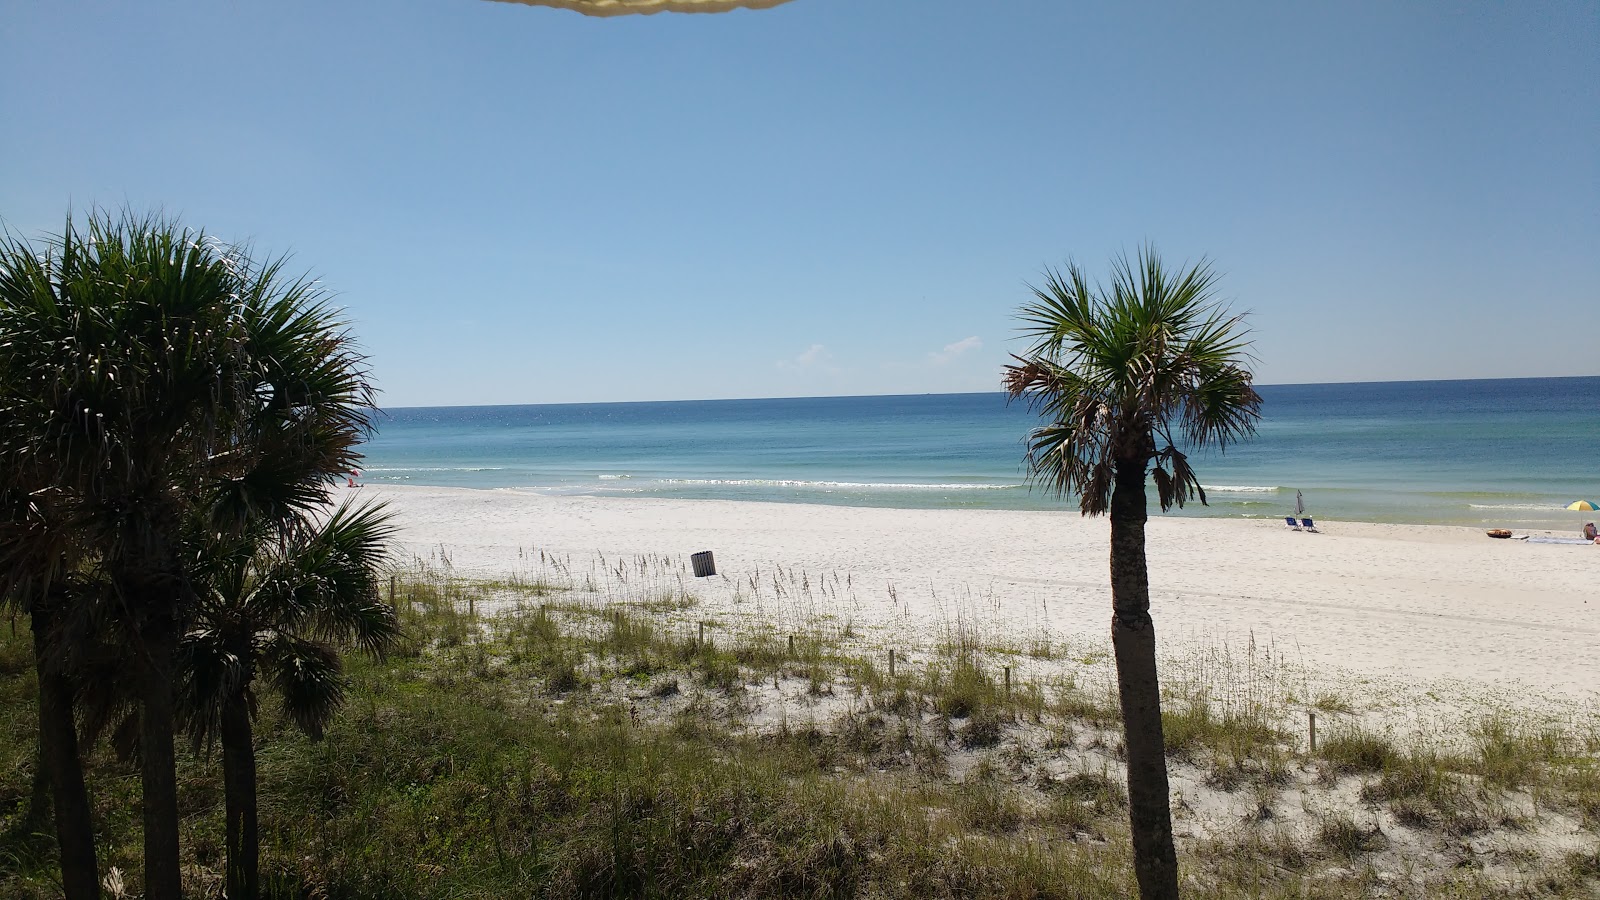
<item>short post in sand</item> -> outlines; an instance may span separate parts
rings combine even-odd
[[[895,650],[891,647],[888,651],[888,674],[892,679],[895,675]]]
[[[1315,753],[1317,748],[1316,717],[1314,711],[1308,711],[1309,727],[1309,736],[1310,752]]]
[[[703,647],[705,643],[705,624],[702,620],[698,626],[699,631],[698,638],[698,644]]]
[[[396,596],[397,578],[397,574],[392,574],[389,583],[388,598],[390,606],[394,606]]]
[[[1005,695],[1008,699],[1011,695],[1011,666],[1008,665],[1004,667],[1004,681]]]

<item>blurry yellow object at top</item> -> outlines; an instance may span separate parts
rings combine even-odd
[[[724,12],[740,8],[763,9],[777,6],[790,0],[501,0],[501,2],[512,2],[571,10],[587,15],[604,17],[633,14],[651,15],[660,12],[708,13]]]

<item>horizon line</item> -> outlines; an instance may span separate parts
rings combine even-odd
[[[788,395],[782,396],[744,397],[683,398],[659,400],[555,401],[535,402],[436,404],[396,406],[374,406],[380,410],[479,408],[530,406],[610,405],[652,403],[684,403],[739,402],[783,400],[815,400],[941,396],[971,396],[1006,393],[1002,391],[942,391],[927,392],[870,394]],[[1312,382],[1278,382],[1258,385],[1258,387],[1290,387],[1403,384],[1497,381],[1568,380],[1596,378],[1600,375],[1565,375],[1561,376],[1527,376],[1480,378],[1397,379],[1364,381]]]

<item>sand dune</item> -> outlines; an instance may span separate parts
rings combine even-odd
[[[1296,533],[1277,522],[1152,517],[1147,533],[1153,604],[1162,640],[1174,646],[1189,642],[1267,641],[1300,655],[1307,665],[1423,683],[1450,679],[1589,699],[1600,687],[1600,597],[1593,596],[1600,547],[1544,545],[1492,540],[1470,528],[1325,522],[1321,534]],[[360,495],[388,500],[398,513],[405,548],[424,559],[446,548],[457,571],[496,576],[519,567],[519,553],[531,549],[579,556],[715,552],[720,575],[696,584],[709,603],[727,602],[735,584],[776,566],[850,579],[853,601],[840,613],[869,626],[915,636],[964,618],[994,635],[1104,638],[1109,609],[1107,521],[1081,518],[1075,511],[897,510],[766,503],[553,496],[513,491],[370,485]]]

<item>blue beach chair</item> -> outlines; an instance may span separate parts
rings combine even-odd
[[[1301,528],[1297,523],[1294,517],[1291,516],[1285,517],[1286,525],[1293,530],[1300,532]]]
[[[1310,518],[1304,518],[1301,520],[1304,530],[1313,533],[1320,533],[1314,524],[1313,520]]]

